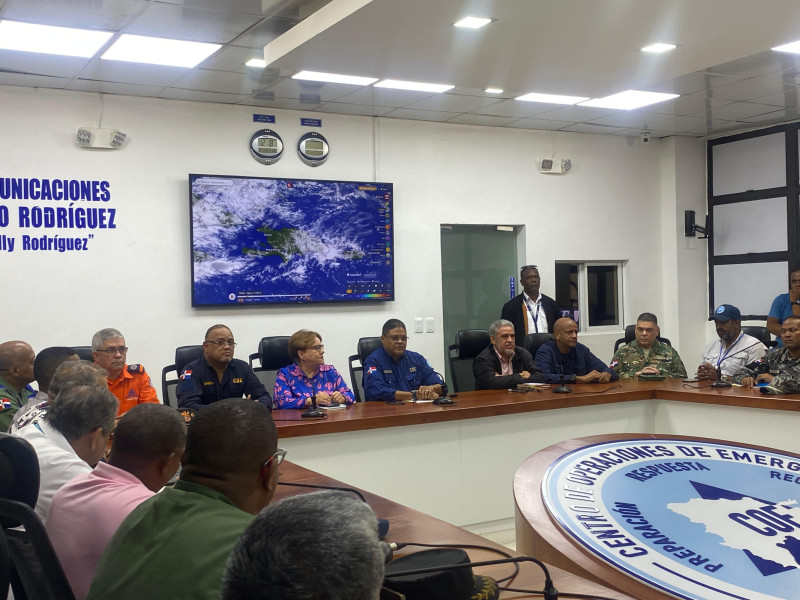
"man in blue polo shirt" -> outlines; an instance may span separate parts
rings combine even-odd
[[[619,375],[589,351],[588,347],[578,342],[578,324],[570,318],[560,318],[555,323],[553,334],[555,339],[547,342],[540,347],[535,356],[536,365],[544,372],[546,382],[555,383],[562,381],[580,383],[590,383],[594,382],[605,383],[617,379]]]
[[[203,347],[203,356],[187,364],[180,376],[180,380],[175,392],[179,407],[197,410],[223,399],[244,397],[261,403],[272,409],[272,398],[246,361],[233,358],[234,351],[236,344],[230,329],[223,325],[215,325],[207,330]]]
[[[382,346],[369,355],[363,364],[363,385],[366,401],[403,401],[415,399],[430,400],[446,394],[447,390],[446,385],[442,378],[422,355],[406,350],[408,337],[404,323],[397,319],[390,319],[383,325],[381,338]]]

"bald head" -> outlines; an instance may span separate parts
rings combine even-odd
[[[34,367],[35,353],[30,345],[23,341],[15,340],[17,341],[10,341],[0,344],[0,375],[13,387],[19,392],[34,380]]]
[[[578,326],[576,322],[569,318],[560,318],[555,323],[553,333],[555,340],[560,352],[565,354],[575,347],[577,343]]]

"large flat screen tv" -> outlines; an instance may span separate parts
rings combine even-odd
[[[192,267],[192,307],[208,306],[296,303],[384,301],[394,299],[393,185],[389,183],[311,180],[190,174],[189,178]]]

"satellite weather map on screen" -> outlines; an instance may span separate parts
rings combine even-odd
[[[392,183],[378,183],[266,178],[191,174],[189,178],[192,258],[192,306],[292,303],[383,301],[394,299],[393,188]]]

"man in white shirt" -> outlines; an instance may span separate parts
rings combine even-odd
[[[718,378],[717,368],[719,368],[722,376],[732,376],[743,367],[762,357],[766,352],[765,346],[757,339],[742,332],[741,327],[741,314],[739,309],[733,305],[723,304],[718,307],[709,319],[715,322],[716,331],[719,339],[709,343],[703,351],[702,358],[702,363],[697,370],[698,379],[709,380],[714,380]]]
[[[75,476],[90,472],[104,454],[109,437],[113,430],[118,405],[118,401],[105,387],[76,385],[68,387],[58,394],[55,402],[43,417],[20,429],[16,435],[25,439],[34,447],[38,458],[40,473],[40,491],[34,511],[45,524],[52,499],[58,489]]]

